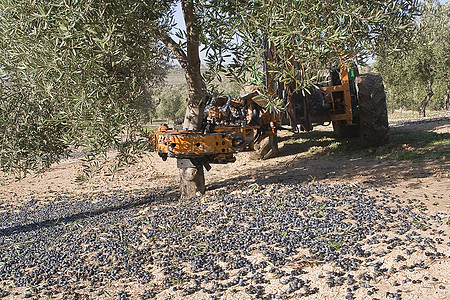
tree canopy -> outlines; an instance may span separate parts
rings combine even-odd
[[[418,110],[425,117],[425,108],[433,96],[432,107],[436,109],[441,109],[445,107],[450,91],[450,8],[448,4],[441,5],[438,1],[430,1],[423,3],[423,13],[416,21],[412,38],[408,44],[408,51],[394,55],[377,57],[376,67],[383,76],[389,93],[390,105],[395,108],[404,108]]]
[[[124,145],[123,138],[124,132],[132,133],[136,131],[140,116],[139,109],[146,100],[149,86],[164,76],[168,53],[155,37],[155,24],[164,25],[165,12],[170,10],[170,5],[164,2],[148,1],[141,5],[133,1],[63,0],[46,0],[42,1],[18,0],[14,1],[2,1],[0,5],[0,28],[2,32],[0,39],[0,133],[2,141],[0,152],[1,167],[5,171],[22,171],[45,167],[58,160],[62,155],[81,147],[90,149],[90,153],[102,154],[113,145]],[[136,138],[132,134],[126,136],[126,140]]]
[[[188,101],[184,127],[188,129],[198,128],[202,115],[208,83],[224,74],[241,82],[248,80],[258,83],[267,75],[261,67],[267,54],[265,44],[274,44],[274,57],[269,66],[270,73],[276,80],[295,81],[299,89],[314,83],[316,70],[340,60],[363,59],[374,53],[384,54],[402,48],[417,10],[418,2],[414,0],[386,1],[360,0],[336,1],[308,0],[103,0],[7,0],[0,3],[0,28],[4,34],[0,38],[1,102],[1,137],[0,162],[3,170],[25,170],[48,165],[80,146],[90,149],[89,153],[104,153],[111,145],[122,146],[124,133],[135,133],[139,122],[138,104],[147,98],[148,86],[163,77],[166,63],[169,58],[176,58],[185,72],[188,89]],[[186,29],[177,31],[173,17],[176,3],[181,3]],[[200,73],[200,48],[207,52],[208,73]],[[134,134],[124,134],[131,141],[125,145],[133,145]]]
[[[341,60],[348,61],[355,60],[363,62],[373,55],[385,55],[402,49],[410,36],[414,18],[418,13],[419,1],[377,1],[355,0],[346,1],[288,0],[283,1],[273,0],[258,0],[254,1],[207,1],[201,6],[202,14],[208,18],[201,18],[205,28],[202,41],[209,55],[207,60],[211,70],[227,70],[228,76],[236,77],[250,71],[257,84],[267,74],[261,74],[261,66],[267,59],[266,43],[272,43],[274,60],[269,61],[269,69],[274,79],[290,82],[295,80],[298,90],[317,82],[317,71],[324,67],[329,67]],[[223,62],[226,55],[230,55],[233,63],[226,66]]]

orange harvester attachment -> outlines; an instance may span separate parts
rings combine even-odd
[[[262,137],[272,136],[276,134],[275,118],[267,112],[256,101],[261,96],[255,92],[239,98],[233,98],[228,96],[212,99],[205,108],[201,131],[192,131],[169,129],[166,125],[160,126],[156,132],[150,134],[151,141],[154,145],[157,153],[165,160],[169,157],[177,158],[178,168],[196,167],[202,165],[209,171],[211,163],[222,164],[231,163],[236,160],[234,154],[240,152],[255,151],[255,142]]]

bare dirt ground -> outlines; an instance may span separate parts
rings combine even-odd
[[[395,185],[399,187],[397,192],[404,193],[401,187],[416,186],[419,190],[434,190],[426,185],[435,184],[443,186],[436,190],[449,192],[449,163],[430,161],[423,162],[388,160],[368,158],[364,156],[347,158],[342,156],[318,155],[303,146],[289,143],[290,138],[302,138],[302,134],[295,134],[283,132],[280,141],[280,157],[268,160],[255,160],[251,153],[238,153],[236,164],[216,165],[206,175],[207,189],[211,190],[218,187],[236,184],[283,182],[307,182],[312,180],[330,183],[344,181],[348,182],[371,183],[381,186]],[[82,161],[80,157],[65,159],[53,166],[46,173],[31,174],[18,182],[13,176],[9,176],[0,172],[0,202],[26,201],[32,198],[40,199],[51,198],[57,195],[85,194],[103,192],[123,191],[165,187],[176,190],[179,178],[175,160],[162,161],[156,153],[149,153],[138,163],[118,172],[112,176],[109,171],[111,160],[106,162],[100,175],[83,184],[77,183],[75,178],[82,173]],[[449,116],[434,118],[391,121],[391,129],[399,128],[413,132],[421,132],[450,133]],[[315,129],[330,132],[332,126],[320,126]],[[320,150],[320,145],[312,148]],[[373,149],[367,149],[369,154]],[[405,188],[406,192],[413,191]]]
[[[314,145],[312,149],[303,149],[291,139],[302,139],[302,134],[293,135],[288,133],[281,137],[280,156],[266,161],[254,160],[249,153],[238,154],[236,163],[228,165],[214,165],[211,171],[206,173],[207,197],[219,190],[227,192],[241,191],[256,183],[259,186],[276,183],[289,184],[308,183],[333,185],[340,184],[355,184],[373,192],[375,197],[381,193],[404,200],[413,199],[422,205],[421,209],[425,210],[429,215],[439,212],[444,220],[442,224],[423,233],[424,237],[441,237],[443,242],[437,246],[437,252],[445,253],[446,257],[438,259],[432,259],[416,253],[408,257],[404,264],[409,265],[420,260],[424,260],[429,268],[423,269],[417,268],[412,271],[405,269],[390,273],[388,277],[369,282],[375,289],[373,294],[379,298],[394,297],[399,282],[403,282],[401,288],[402,299],[450,299],[450,158],[433,159],[421,161],[384,159],[383,155],[390,151],[398,151],[398,145],[385,149],[368,149],[366,153],[347,156],[345,155],[321,154],[321,144]],[[143,191],[155,189],[165,191],[168,200],[177,201],[178,172],[175,160],[170,159],[164,163],[156,154],[152,153],[143,158],[140,162],[112,176],[106,176],[109,162],[105,163],[104,172],[87,183],[79,184],[74,181],[82,169],[82,161],[78,158],[66,159],[43,174],[32,174],[20,181],[4,174],[0,174],[0,212],[8,213],[7,207],[19,207],[30,201],[48,202],[57,197],[65,196],[70,197],[102,193],[111,194],[132,191]],[[306,261],[301,261],[295,266],[285,266],[284,270],[291,271],[300,265],[307,273],[303,278],[312,280],[316,285],[321,286],[320,293],[308,296],[312,299],[350,299],[348,286],[335,286],[327,287],[326,276],[338,268],[328,262],[322,265],[310,264]],[[434,132],[440,134],[450,134],[450,120],[448,115],[422,120],[395,120],[391,122],[392,130],[404,130],[414,132]],[[228,299],[252,299],[255,295],[239,290],[232,293],[227,291],[222,297]],[[395,248],[390,254],[383,257],[386,267],[400,266],[396,259],[401,251]],[[158,293],[156,297],[162,299],[182,298],[181,293],[169,288]],[[24,297],[24,289],[11,287],[8,295],[13,299],[20,299]],[[265,289],[277,291],[281,285],[278,278],[271,278]],[[372,299],[370,295],[356,290],[352,296],[361,299]],[[138,298],[139,290],[131,285],[128,289],[131,298]],[[201,292],[195,294],[190,298],[209,298],[208,294]],[[97,299],[95,292],[85,294]],[[114,285],[110,285],[109,290],[116,293]],[[325,132],[330,131],[328,127],[318,129]],[[363,274],[367,268],[361,268],[358,274]],[[111,298],[103,294],[102,298],[106,299]]]

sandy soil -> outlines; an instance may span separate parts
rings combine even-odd
[[[450,256],[449,247],[444,245],[449,242],[450,230],[449,216],[450,212],[450,160],[416,162],[412,161],[400,161],[360,157],[350,159],[338,156],[323,156],[307,153],[296,153],[283,148],[286,142],[281,142],[280,147],[282,156],[264,161],[252,159],[251,154],[238,154],[236,163],[228,165],[215,165],[206,175],[208,193],[214,190],[226,187],[230,190],[255,183],[261,184],[279,182],[287,183],[312,181],[331,184],[342,183],[357,183],[366,187],[406,199],[410,198],[423,201],[430,213],[438,211],[447,213],[447,223],[430,231],[431,236],[437,230],[444,230],[446,238],[441,250]],[[108,192],[147,189],[166,189],[173,198],[177,197],[178,172],[174,158],[164,162],[153,152],[143,158],[139,163],[119,172],[113,176],[107,176],[110,160],[104,164],[104,173],[83,184],[79,184],[74,181],[82,170],[82,162],[79,157],[66,159],[43,174],[32,174],[20,181],[4,174],[0,174],[0,204],[19,204],[34,199],[45,201],[53,198],[58,195],[75,195]],[[375,284],[375,287],[383,291],[395,291],[394,282],[406,276],[412,279],[419,279],[436,277],[441,280],[435,283],[411,284],[407,293],[403,293],[403,299],[450,299],[450,261],[448,257],[430,264],[430,269],[413,272],[401,271],[390,278]],[[440,133],[450,133],[450,124],[446,118],[435,120],[431,119],[416,121],[394,121],[391,126],[414,131],[419,130]],[[334,270],[333,266],[327,265],[317,269],[305,267],[312,280],[326,281],[320,277],[326,270]],[[329,289],[328,299],[343,299],[347,293],[342,287]],[[250,295],[224,295],[229,299],[241,298],[246,300]],[[391,258],[386,258],[387,263],[396,256],[394,251]],[[161,294],[161,299],[168,295]],[[290,139],[288,134],[284,140]],[[199,297],[208,296],[195,294]]]
[[[284,132],[281,139],[280,148],[281,156],[270,160],[255,160],[252,153],[239,153],[235,163],[226,165],[215,165],[206,175],[207,190],[212,190],[218,187],[236,184],[283,182],[305,182],[313,180],[331,183],[342,181],[372,184],[402,193],[404,192],[422,194],[427,192],[442,193],[446,195],[448,200],[450,169],[450,163],[430,161],[421,162],[388,160],[359,157],[351,158],[315,155],[310,152],[298,152],[286,143],[293,134]],[[110,171],[114,153],[111,153],[110,158],[104,164],[99,176],[81,184],[75,181],[83,170],[81,157],[64,159],[44,173],[33,173],[21,180],[0,172],[0,202],[26,201],[31,198],[38,199],[52,198],[56,195],[65,195],[134,190],[152,188],[166,188],[176,190],[178,185],[179,177],[175,159],[169,159],[164,163],[156,153],[147,154],[136,164],[125,168],[112,175]],[[423,131],[441,133],[450,133],[450,125],[447,118],[434,118],[407,121],[391,121],[391,128],[400,128],[413,131]],[[317,130],[326,131],[332,130],[331,126],[318,126]],[[294,137],[301,139],[301,134]]]

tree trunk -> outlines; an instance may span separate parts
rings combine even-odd
[[[164,44],[169,48],[180,64],[184,71],[188,89],[188,101],[183,126],[185,130],[200,130],[202,121],[205,104],[206,87],[201,75],[200,68],[201,65],[199,52],[201,27],[198,22],[194,4],[195,0],[182,0],[181,4],[186,27],[186,51],[166,33],[162,31],[157,33]],[[205,194],[205,184],[203,166],[194,168],[180,169],[180,189],[182,198],[189,198],[194,196],[198,193]]]
[[[197,195],[205,193],[205,184],[204,171],[203,166],[196,168],[190,168],[180,169],[180,183],[181,199],[187,199]]]
[[[433,80],[431,77],[428,81],[428,90],[427,94],[423,100],[422,101],[419,107],[419,114],[421,117],[425,117],[426,116],[426,112],[425,112],[427,104],[428,104],[434,94],[433,90],[432,89]]]
[[[183,126],[185,130],[200,130],[202,122],[204,109],[205,105],[204,100],[206,92],[206,88],[202,78],[200,69],[201,65],[199,52],[200,40],[200,30],[196,14],[193,0],[182,0],[181,3],[186,26],[187,40],[187,59],[185,69],[185,75],[188,88],[188,102]],[[181,198],[186,199],[194,196],[199,193],[204,194],[206,189],[205,185],[204,170],[202,165],[195,168],[180,169],[180,181]]]
[[[448,111],[450,107],[450,90],[447,90],[447,92],[445,96],[445,109]]]

